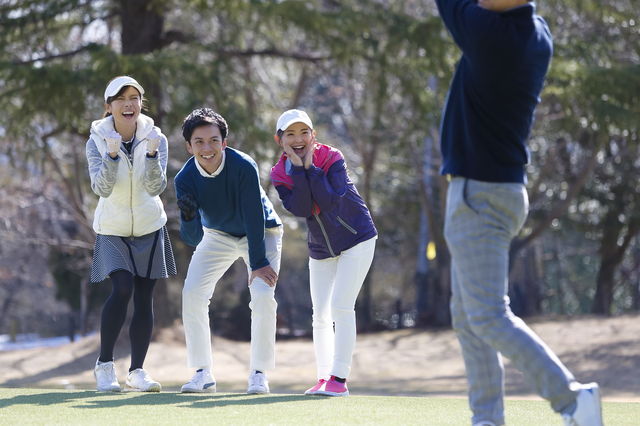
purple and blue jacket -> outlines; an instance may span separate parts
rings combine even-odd
[[[294,166],[284,153],[271,171],[271,179],[285,208],[296,216],[306,218],[308,229],[308,245],[311,258],[320,260],[338,256],[344,251],[374,237],[378,234],[371,217],[369,210],[348,176],[344,157],[338,149],[317,143],[312,165],[308,170],[301,166]]]

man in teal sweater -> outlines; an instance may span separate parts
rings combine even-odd
[[[188,355],[188,366],[198,369],[192,379],[182,387],[182,392],[213,392],[217,389],[211,369],[212,361],[208,306],[218,281],[238,258],[242,257],[248,267],[251,316],[251,352],[248,394],[270,393],[265,371],[276,367],[274,361],[277,304],[274,295],[280,265],[282,242],[282,224],[260,184],[257,164],[248,155],[227,146],[228,127],[224,118],[209,108],[201,108],[193,111],[184,121],[182,128],[188,151],[193,155],[175,177],[175,188],[181,215],[181,235],[186,244],[197,246],[190,263],[183,291],[183,317]]]
[[[444,233],[451,255],[451,312],[453,325],[462,349],[469,385],[469,404],[473,413],[472,424],[478,426],[504,425],[504,371],[501,355],[507,357],[533,384],[539,394],[550,402],[554,410],[562,415],[566,426],[602,426],[598,384],[580,384],[547,346],[510,310],[508,294],[509,246],[525,222],[528,211],[525,168],[530,156],[526,143],[552,54],[552,39],[546,22],[535,14],[535,5],[524,0],[436,0],[442,20],[462,53],[449,90],[441,124],[441,148],[443,163],[440,172],[449,179]]]

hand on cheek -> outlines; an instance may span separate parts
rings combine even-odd
[[[285,154],[286,152],[287,156],[293,165],[298,167],[303,166],[303,162],[301,158],[295,153],[291,147],[292,146],[284,146]]]
[[[305,154],[304,165],[305,169],[307,169],[311,167],[313,163],[313,156],[316,148],[315,137],[313,137],[311,145],[310,143],[309,149],[306,155]]]

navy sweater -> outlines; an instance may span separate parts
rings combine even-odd
[[[225,164],[220,174],[214,177],[204,177],[196,166],[194,157],[190,158],[175,177],[175,190],[177,199],[186,194],[192,195],[197,201],[200,207],[194,219],[186,221],[181,213],[181,237],[190,246],[198,246],[204,235],[203,227],[224,232],[238,238],[247,236],[249,248],[249,261],[252,271],[269,265],[265,248],[265,228],[273,228],[281,225],[281,221],[261,186],[257,166],[254,160],[243,152],[227,147],[225,151],[226,155]]]
[[[531,157],[526,143],[533,124],[533,112],[540,101],[539,97],[552,55],[552,39],[546,22],[539,16],[535,15],[535,5],[531,3],[500,13],[484,10],[471,0],[436,0],[442,20],[463,53],[453,77],[445,105],[441,125],[441,152],[444,161],[439,174],[454,174],[481,181],[527,183],[525,167]]]

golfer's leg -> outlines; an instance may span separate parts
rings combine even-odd
[[[363,242],[343,252],[338,258],[338,264],[335,279],[335,283],[331,303],[331,313],[333,322],[335,326],[335,336],[333,366],[330,373],[334,376],[347,379],[350,373],[352,358],[356,340],[356,324],[355,305],[357,297],[370,268],[374,255],[376,239],[374,238]]]
[[[310,259],[309,258],[310,281],[310,289],[313,312],[312,316],[313,338],[313,342],[317,365],[318,380],[322,379],[329,380],[331,373],[331,369],[333,365],[334,353],[334,331],[331,313],[331,300],[334,289],[335,277],[338,262],[336,258],[331,258],[322,260]]]
[[[203,239],[194,252],[190,263],[182,294],[183,298],[182,316],[188,353],[187,366],[195,368],[204,367],[212,365],[211,346],[211,335],[209,323],[209,304],[216,285],[218,281],[237,258],[236,250],[229,240],[219,233],[211,232],[205,232]]]
[[[249,306],[251,310],[251,352],[250,369],[263,371],[275,369],[275,362],[276,319],[277,305],[275,298],[275,286],[271,287],[260,278],[255,278],[249,286],[251,298]],[[275,272],[279,273],[281,260],[282,240],[282,227],[265,229],[265,242],[266,256]],[[247,266],[249,277],[251,273],[249,264],[248,245],[246,237],[239,242],[239,250]]]
[[[521,319],[511,313],[507,294],[508,286],[508,257],[510,244],[526,219],[528,203],[524,184],[497,184],[468,180],[464,194],[463,202],[455,212],[446,212],[450,222],[449,228],[445,231],[456,265],[460,296],[472,331],[486,343],[506,357],[532,382],[540,395],[550,401],[555,411],[560,411],[575,401],[576,393],[569,388],[574,378],[555,355]],[[464,191],[464,180],[456,180],[451,184],[462,184]]]
[[[157,280],[135,276],[134,279],[134,288],[133,301],[134,309],[129,329],[129,333],[131,348],[131,358],[130,371],[143,366],[152,336],[154,322],[153,301],[153,291]]]
[[[451,273],[452,295],[450,304],[453,328],[456,332],[461,348],[466,370],[469,387],[469,405],[472,412],[472,425],[484,421],[492,421],[498,426],[505,424],[505,417],[503,400],[504,396],[504,367],[499,353],[488,345],[473,332],[470,325],[459,293],[457,275],[455,265],[452,261]]]

